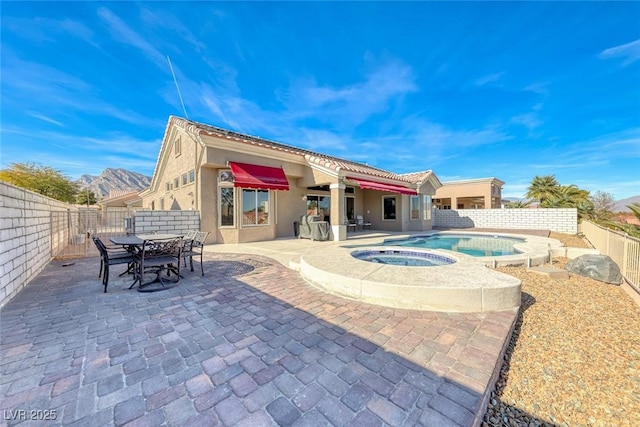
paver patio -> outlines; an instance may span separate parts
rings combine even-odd
[[[0,311],[1,352],[0,407],[5,425],[43,425],[33,417],[56,416],[44,425],[86,426],[91,425],[243,426],[294,425],[374,426],[379,425],[471,426],[480,422],[485,408],[485,391],[492,388],[501,354],[517,314],[514,310],[476,314],[458,314],[403,310],[360,303],[323,293],[271,258],[247,254],[205,254],[205,277],[188,271],[178,287],[155,293],[140,293],[128,289],[131,277],[113,278],[105,295],[98,278],[99,258],[54,262]]]

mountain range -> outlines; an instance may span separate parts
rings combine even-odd
[[[627,206],[633,203],[640,203],[640,195],[636,195],[638,196],[633,196],[628,198],[616,201],[614,206],[614,211],[617,212],[631,212],[631,211]]]
[[[151,183],[151,177],[122,169],[106,168],[99,176],[89,175],[87,174],[83,175],[76,181],[82,190],[88,189],[96,194],[96,198],[100,200],[108,196],[111,191],[139,191],[149,187]]]

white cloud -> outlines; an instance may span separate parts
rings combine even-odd
[[[486,85],[490,83],[494,83],[499,81],[505,73],[503,70],[502,72],[500,72],[481,77],[474,82],[476,86],[482,86]]]
[[[534,130],[542,125],[543,123],[537,116],[536,114],[532,113],[525,113],[517,115],[511,118],[511,122],[521,125],[525,127],[529,130]]]
[[[166,57],[155,46],[133,30],[120,18],[105,7],[100,7],[97,12],[98,16],[107,26],[114,38],[121,42],[137,48],[141,51],[153,62],[161,69],[168,71],[168,63]]]
[[[634,62],[640,59],[640,39],[624,44],[616,46],[606,49],[599,54],[599,57],[602,59],[619,58],[618,57],[624,58],[622,65],[625,66]]]
[[[141,17],[147,27],[154,27],[164,32],[170,30],[178,34],[181,38],[192,46],[196,52],[201,53],[207,46],[202,42],[184,25],[182,23],[179,18],[168,13],[156,11],[152,11],[146,8],[141,8]]]
[[[37,113],[31,112],[30,112],[26,114],[28,114],[33,117],[46,122],[57,125],[57,126],[64,127],[64,124],[58,121],[46,116]]]
[[[347,126],[356,126],[369,118],[374,114],[387,110],[392,102],[409,93],[416,92],[418,88],[415,82],[416,78],[411,67],[396,60],[392,60],[376,67],[364,76],[363,80],[347,85],[337,87],[317,84],[314,78],[294,81],[290,88],[281,94],[281,101],[286,105],[289,115],[295,118],[313,117],[317,119],[333,122],[339,122]]]

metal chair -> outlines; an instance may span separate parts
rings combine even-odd
[[[191,271],[194,272],[193,259],[194,256],[200,256],[200,260],[201,270],[202,276],[204,276],[203,261],[203,247],[209,232],[198,231],[193,238],[189,241],[185,241],[184,250],[181,257],[185,260],[185,266],[186,264],[186,258],[189,257],[190,267]]]
[[[113,265],[126,264],[128,265],[128,269],[119,276],[129,273],[133,268],[134,259],[133,254],[123,249],[119,248],[108,247],[102,242],[100,238],[96,236],[91,236],[101,256],[101,264],[100,266],[99,279],[102,275],[104,288],[104,293],[106,293],[109,279],[109,266]]]
[[[148,239],[144,240],[141,247],[139,247],[138,252],[134,257],[136,265],[135,270],[136,277],[130,289],[138,282],[138,291],[143,292],[151,292],[170,288],[166,284],[174,285],[178,283],[180,279],[180,258],[182,253],[183,241],[182,237],[166,239]],[[153,281],[144,282],[144,275],[149,272],[153,272],[156,276]],[[176,276],[175,280],[168,280],[172,272]],[[149,286],[153,283],[160,283],[161,287],[155,287]],[[164,272],[166,272],[166,277],[162,277]]]
[[[347,233],[351,228],[353,231],[357,231],[356,230],[357,225],[355,221],[351,220],[346,216],[345,216],[344,220],[347,228]]]
[[[371,222],[365,222],[363,216],[361,215],[357,215],[356,218],[357,223],[357,227],[358,227],[362,230],[366,227],[370,229],[371,229]]]

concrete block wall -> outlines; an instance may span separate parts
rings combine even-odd
[[[0,307],[12,298],[36,276],[40,273],[52,258],[51,245],[51,212],[73,210],[73,206],[0,181]]]
[[[154,232],[160,233],[183,234],[190,230],[200,230],[200,211],[166,210],[164,211],[135,211],[134,226],[135,234],[142,234]]]
[[[448,210],[433,209],[433,227],[448,228],[487,228],[510,229],[528,229],[549,230],[562,233],[577,234],[578,228],[577,210],[573,208],[565,208],[561,209],[482,209]]]

